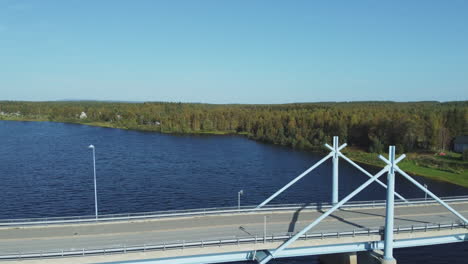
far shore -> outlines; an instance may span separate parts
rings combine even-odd
[[[429,178],[433,180],[442,181],[462,186],[468,188],[468,170],[465,169],[461,171],[447,170],[441,170],[418,164],[417,159],[423,156],[428,156],[428,154],[414,153],[407,153],[407,158],[401,162],[400,161],[399,167],[410,174]],[[76,124],[100,127],[122,129],[138,131],[153,132],[169,134],[202,135],[231,135],[250,136],[246,133],[238,133],[235,131],[202,131],[186,133],[179,132],[177,133],[161,131],[157,131],[143,128],[136,128],[120,127],[113,123],[107,122],[88,122],[79,120],[79,121],[56,121],[43,118],[41,118],[7,117],[9,118],[0,118],[0,121],[17,121],[40,122],[52,122],[61,123]],[[369,153],[360,149],[351,147],[348,147],[342,152],[352,160],[361,164],[380,168],[386,165],[378,158],[376,153]],[[304,149],[317,153],[325,153],[319,146],[315,148],[311,149]]]

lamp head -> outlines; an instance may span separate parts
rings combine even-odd
[[[89,145],[89,147],[87,148],[94,149],[95,148],[94,145]]]

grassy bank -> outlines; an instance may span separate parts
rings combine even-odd
[[[468,187],[468,162],[461,161],[461,155],[456,153],[449,153],[445,156],[440,156],[429,153],[407,153],[407,158],[398,164],[401,169],[412,175],[416,175],[426,177],[432,179],[451,183],[466,187]],[[348,147],[342,151],[345,155],[354,161],[360,163],[378,167],[382,167],[386,165],[378,158],[376,153],[369,153],[356,148]],[[166,133],[170,132],[157,130],[154,126],[141,126],[129,127],[119,126],[118,124],[109,122],[94,122],[59,120],[53,122],[59,122],[80,124],[101,127],[125,129]],[[176,134],[195,134],[218,135],[223,135],[234,134],[248,136],[248,133],[243,132],[239,133],[235,131],[193,131],[189,133],[179,132]],[[51,121],[46,118],[39,116],[26,117],[18,116],[2,116],[0,120],[17,121]]]
[[[440,156],[429,153],[406,153],[407,157],[397,165],[408,174],[426,177],[432,179],[451,183],[466,187],[468,187],[468,170],[465,168],[468,166],[468,162],[461,161],[461,155],[456,153],[449,153],[445,156]],[[378,154],[365,152],[361,150],[353,148],[348,148],[342,152],[351,159],[357,162],[373,166],[382,167],[386,165],[378,158]]]

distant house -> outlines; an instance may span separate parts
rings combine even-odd
[[[84,112],[81,113],[79,118],[82,119],[86,119],[87,117],[86,113]]]
[[[454,151],[457,152],[463,152],[463,151],[468,149],[468,136],[459,136],[455,138],[454,143]]]

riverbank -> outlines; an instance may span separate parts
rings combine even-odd
[[[406,153],[406,158],[399,163],[398,165],[401,169],[410,174],[429,178],[435,180],[447,182],[459,185],[464,187],[468,187],[468,171],[466,167],[468,163],[461,161],[461,155],[456,153],[447,153],[447,156],[440,156],[429,153]],[[348,148],[342,152],[348,157],[354,161],[372,166],[381,167],[385,166],[385,163],[381,161],[376,153],[370,153],[354,148]]]
[[[431,153],[406,153],[407,157],[403,161],[399,163],[399,167],[410,174],[429,178],[435,180],[447,182],[459,185],[464,187],[468,187],[468,162],[461,161],[461,155],[454,153],[449,153],[445,156],[438,156]],[[111,122],[89,122],[72,120],[52,120],[39,116],[23,117],[25,116],[2,116],[0,120],[11,121],[22,121],[53,122],[69,123],[110,128],[144,131],[174,134],[174,132],[170,132],[150,126],[125,127]],[[385,166],[376,153],[369,153],[357,148],[347,147],[342,151],[345,155],[354,161],[359,163],[377,167],[381,167]],[[235,135],[250,136],[249,133],[232,131],[192,131],[188,132],[177,132],[177,134],[212,135]]]

